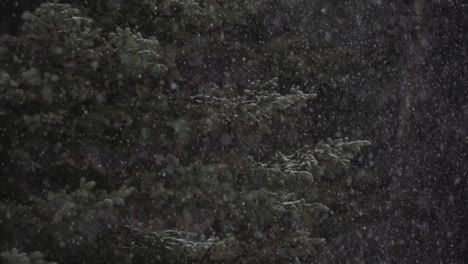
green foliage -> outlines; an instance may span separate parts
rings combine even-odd
[[[11,264],[56,264],[56,262],[49,262],[44,260],[44,255],[40,252],[36,251],[29,254],[25,253],[19,253],[17,249],[15,248],[8,252],[2,252],[1,256],[2,262],[2,263]]]
[[[73,169],[80,172],[84,169],[95,170],[101,174],[114,168],[110,160],[113,152],[117,152],[116,145],[134,145],[140,142],[140,129],[146,127],[154,127],[154,122],[165,117],[164,113],[168,110],[166,99],[161,90],[159,83],[167,73],[166,60],[156,51],[159,47],[158,42],[152,38],[146,39],[127,30],[120,30],[107,34],[102,33],[92,20],[86,17],[82,17],[79,11],[67,5],[44,4],[33,14],[24,14],[25,22],[19,37],[4,37],[6,50],[2,54],[1,60],[5,67],[2,71],[2,107],[1,112],[4,117],[1,122],[4,149],[14,158],[6,167],[11,167],[12,173],[17,172],[18,165],[28,172],[53,169],[69,171]],[[107,151],[106,160],[97,165],[89,159],[103,159],[102,151]],[[119,148],[125,152],[129,149]]]
[[[295,257],[302,258],[315,254],[318,246],[322,245],[327,241],[319,236],[327,232],[324,221],[334,213],[323,202],[334,205],[338,203],[335,195],[339,193],[345,195],[346,191],[343,187],[349,179],[337,178],[349,167],[349,160],[368,142],[364,141],[345,142],[335,141],[329,144],[323,143],[314,148],[306,147],[289,156],[278,153],[272,164],[263,164],[251,160],[232,156],[222,162],[212,165],[203,165],[196,163],[186,167],[182,166],[173,158],[159,175],[151,174],[144,175],[141,184],[142,200],[149,196],[151,200],[145,200],[156,210],[151,223],[152,228],[168,227],[200,234],[214,234],[216,239],[210,242],[210,239],[196,243],[235,243],[222,251],[208,257],[213,261],[225,263],[241,259],[249,263],[279,260],[292,261]],[[333,183],[327,186],[319,182],[330,181],[333,177]],[[333,185],[337,185],[333,192],[327,188]],[[200,252],[191,254],[206,256]],[[330,179],[321,179],[326,174]]]
[[[0,209],[0,233],[5,239],[0,245],[10,263],[35,263],[30,255],[17,253],[16,247],[26,252],[39,250],[56,261],[74,263],[106,263],[123,260],[138,263],[298,263],[313,259],[349,225],[356,211],[349,205],[352,180],[346,173],[352,161],[369,142],[344,140],[319,141],[309,137],[310,121],[304,110],[317,97],[305,87],[283,84],[278,76],[257,78],[246,87],[234,80],[205,83],[198,75],[185,72],[184,62],[205,57],[215,42],[223,47],[223,31],[234,31],[234,27],[250,28],[246,19],[258,14],[260,1],[235,1],[224,4],[214,1],[170,1],[71,2],[71,4],[44,3],[34,11],[23,15],[24,23],[16,36],[2,36],[0,84],[0,140],[0,157],[4,159]],[[197,65],[197,72],[204,70],[202,65]],[[216,48],[219,57],[225,56]]]

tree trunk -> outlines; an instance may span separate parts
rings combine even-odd
[[[415,108],[415,102],[418,91],[424,89],[424,83],[422,73],[421,74],[422,67],[425,63],[426,55],[429,45],[427,30],[424,25],[424,0],[414,0],[414,18],[407,34],[407,48],[406,60],[407,66],[404,72],[401,92],[400,121],[398,135],[399,143],[404,145],[408,144],[414,134],[414,130],[412,127],[412,121]]]
[[[395,209],[395,213],[393,222],[397,225],[391,244],[392,258],[392,263],[400,263],[410,261],[410,253],[407,245],[412,243],[410,236],[401,236],[412,229],[410,222],[415,216],[415,202],[417,195],[417,180],[415,174],[415,169],[417,165],[417,158],[415,154],[418,148],[417,139],[418,129],[415,124],[414,119],[416,108],[416,102],[421,91],[424,91],[425,86],[423,70],[427,56],[429,45],[427,30],[425,26],[424,16],[425,4],[423,0],[414,0],[411,7],[413,9],[409,20],[409,24],[405,38],[406,42],[405,67],[403,68],[400,92],[400,103],[399,124],[397,134],[397,146],[396,157],[398,164],[397,172],[396,170],[392,189],[393,205]]]

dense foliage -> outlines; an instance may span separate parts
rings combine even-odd
[[[109,21],[96,21],[78,9],[67,4],[45,3],[32,12],[23,14],[23,24],[17,36],[3,36],[1,84],[2,94],[2,154],[4,158],[2,186],[2,247],[7,247],[3,257],[13,263],[24,261],[41,261],[42,257],[60,262],[81,262],[105,263],[124,260],[141,263],[220,262],[298,262],[320,255],[320,248],[333,239],[352,217],[354,211],[347,204],[351,181],[343,174],[367,141],[330,140],[301,148],[288,156],[281,151],[291,152],[307,134],[300,134],[302,110],[315,96],[297,86],[279,88],[278,77],[265,81],[257,80],[251,89],[236,87],[236,83],[205,84],[192,91],[178,84],[180,76],[176,61],[182,59],[187,45],[169,45],[158,40],[155,36],[165,40],[186,37],[186,41],[194,41],[192,31],[173,32],[167,36],[155,29],[153,36],[136,32],[134,28],[109,28]],[[226,23],[237,24],[248,11],[224,5]],[[184,21],[191,14],[185,14],[180,21],[185,27],[204,20]],[[171,0],[170,10],[189,7]],[[272,145],[281,140],[293,144],[275,149]],[[111,13],[107,19],[119,21],[118,15]],[[19,254],[17,248],[23,251],[42,253]],[[210,15],[198,7],[200,15]]]
[[[0,260],[9,263],[223,263],[464,263],[467,253],[467,134],[466,51],[467,7],[462,0],[425,2],[421,0],[373,1],[193,0],[98,1],[92,0],[21,0],[0,2]]]

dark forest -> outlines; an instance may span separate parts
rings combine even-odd
[[[0,260],[5,264],[70,263],[347,263],[468,263],[468,4],[461,0],[348,0],[336,1],[314,0],[106,0],[10,0],[0,2]]]

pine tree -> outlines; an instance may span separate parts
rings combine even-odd
[[[84,263],[303,263],[320,257],[332,261],[325,248],[352,223],[357,213],[350,200],[353,196],[352,179],[346,172],[352,161],[369,142],[344,139],[308,140],[307,116],[303,111],[316,97],[309,88],[281,82],[277,76],[252,81],[247,87],[228,78],[220,83],[190,77],[180,63],[194,61],[208,53],[211,45],[223,45],[223,30],[244,26],[245,19],[260,10],[252,1],[237,1],[223,5],[215,1],[145,1],[134,4],[122,18],[123,6],[104,6],[99,2],[86,5],[74,2],[70,4],[45,3],[21,16],[24,22],[18,34],[2,37],[0,84],[0,134],[2,165],[0,227],[2,259],[8,263],[42,263],[46,261]],[[133,14],[135,19],[125,20]]]

